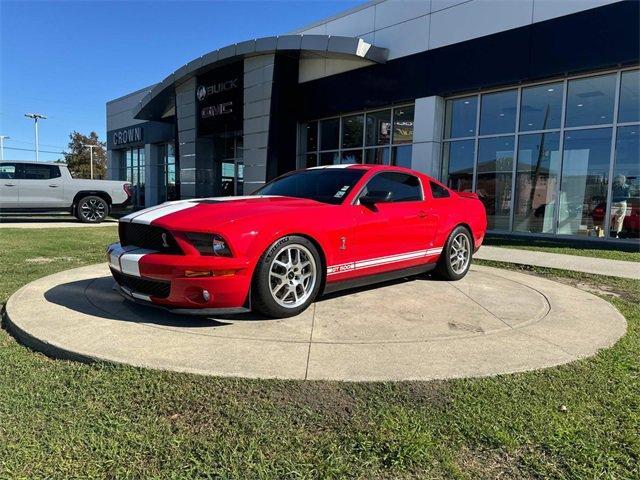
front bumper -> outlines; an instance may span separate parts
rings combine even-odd
[[[210,314],[235,313],[249,310],[252,265],[245,259],[191,255],[172,255],[134,247],[122,247],[118,242],[109,246],[107,252],[109,265],[120,292],[128,299],[169,309],[176,313]],[[209,272],[210,276],[192,277],[193,272]],[[155,289],[154,282],[163,288]]]

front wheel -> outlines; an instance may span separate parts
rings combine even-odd
[[[76,210],[76,218],[84,223],[100,223],[106,218],[109,212],[109,207],[106,201],[100,197],[91,195],[93,196],[82,197],[78,203]]]
[[[462,279],[467,273],[470,267],[473,253],[473,244],[471,235],[468,229],[462,226],[457,226],[450,235],[444,247],[436,267],[436,273],[444,279],[454,281]]]
[[[314,300],[318,293],[321,286],[321,259],[317,249],[313,243],[304,237],[296,236],[289,236],[278,239],[261,257],[257,266],[253,284],[253,306],[255,310],[269,317],[282,318],[294,316],[305,310]]]

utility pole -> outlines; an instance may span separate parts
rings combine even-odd
[[[4,160],[4,140],[9,139],[11,138],[9,136],[1,135],[0,136],[0,161],[3,160]]]
[[[35,128],[35,142],[36,158],[36,162],[40,161],[39,160],[39,148],[38,125],[38,120],[41,119],[47,119],[47,117],[38,113],[26,113],[25,116],[34,120]]]
[[[95,145],[83,144],[83,146],[89,148],[90,150],[90,178],[93,179],[93,149],[96,148],[100,148],[100,145]]]

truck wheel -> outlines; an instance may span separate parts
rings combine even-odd
[[[306,238],[298,236],[287,236],[278,240],[267,249],[258,262],[254,276],[252,292],[253,296],[253,309],[269,317],[282,318],[294,316],[305,310],[314,300],[320,290],[322,278],[322,263],[321,258],[314,244]]]
[[[468,229],[463,226],[458,226],[451,233],[442,251],[436,267],[436,274],[445,280],[454,281],[462,279],[467,273],[470,267],[473,253],[473,246],[471,234]]]
[[[106,201],[100,197],[96,196],[87,196],[80,199],[76,208],[76,218],[84,223],[100,223],[106,218],[109,212],[109,207]]]

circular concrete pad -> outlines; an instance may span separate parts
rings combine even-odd
[[[297,317],[281,320],[265,319],[253,314],[214,318],[177,316],[163,310],[131,304],[114,291],[107,265],[101,264],[65,271],[34,281],[16,292],[6,304],[7,325],[22,342],[49,355],[85,361],[102,360],[154,368],[214,375],[271,378],[352,380],[420,380],[491,375],[548,367],[595,354],[599,349],[613,345],[626,331],[626,320],[606,301],[572,287],[529,275],[474,265],[466,278],[457,282],[440,281],[430,277],[415,278],[325,297]]]

